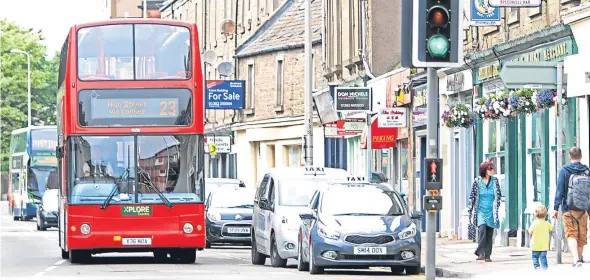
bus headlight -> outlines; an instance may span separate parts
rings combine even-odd
[[[90,225],[86,224],[82,224],[80,227],[80,232],[85,235],[88,235],[90,233],[91,229]]]
[[[183,226],[183,230],[185,234],[186,233],[189,234],[193,232],[193,225],[189,223],[185,223]]]

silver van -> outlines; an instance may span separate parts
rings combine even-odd
[[[272,267],[286,267],[287,259],[296,257],[299,239],[298,232],[301,220],[299,214],[306,210],[311,198],[317,189],[329,182],[340,182],[345,181],[352,176],[349,172],[343,169],[316,167],[291,167],[269,169],[264,176],[257,189],[254,200],[254,208],[252,220],[252,245],[251,249],[252,257],[252,264],[259,265],[264,265],[267,257],[271,258]]]

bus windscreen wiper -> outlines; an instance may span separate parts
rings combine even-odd
[[[114,185],[110,193],[109,194],[101,207],[101,209],[106,209],[107,206],[110,201],[111,201],[115,194],[118,188],[117,185]]]
[[[140,176],[143,176],[144,180],[145,178],[145,183],[142,183],[147,186],[152,190],[156,192],[160,198],[168,208],[172,208],[174,206],[173,205],[165,196],[159,189],[152,184],[151,180],[145,171],[141,170],[143,171],[140,171]]]

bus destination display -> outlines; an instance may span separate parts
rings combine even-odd
[[[179,98],[144,98],[140,99],[120,98],[115,98],[103,99],[93,98],[91,101],[91,119],[108,119],[131,118],[175,118],[179,116]]]

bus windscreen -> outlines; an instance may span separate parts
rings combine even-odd
[[[79,122],[81,126],[91,127],[104,126],[110,127],[125,126],[186,126],[192,124],[191,99],[191,92],[187,89],[107,89],[81,90],[79,93]]]

